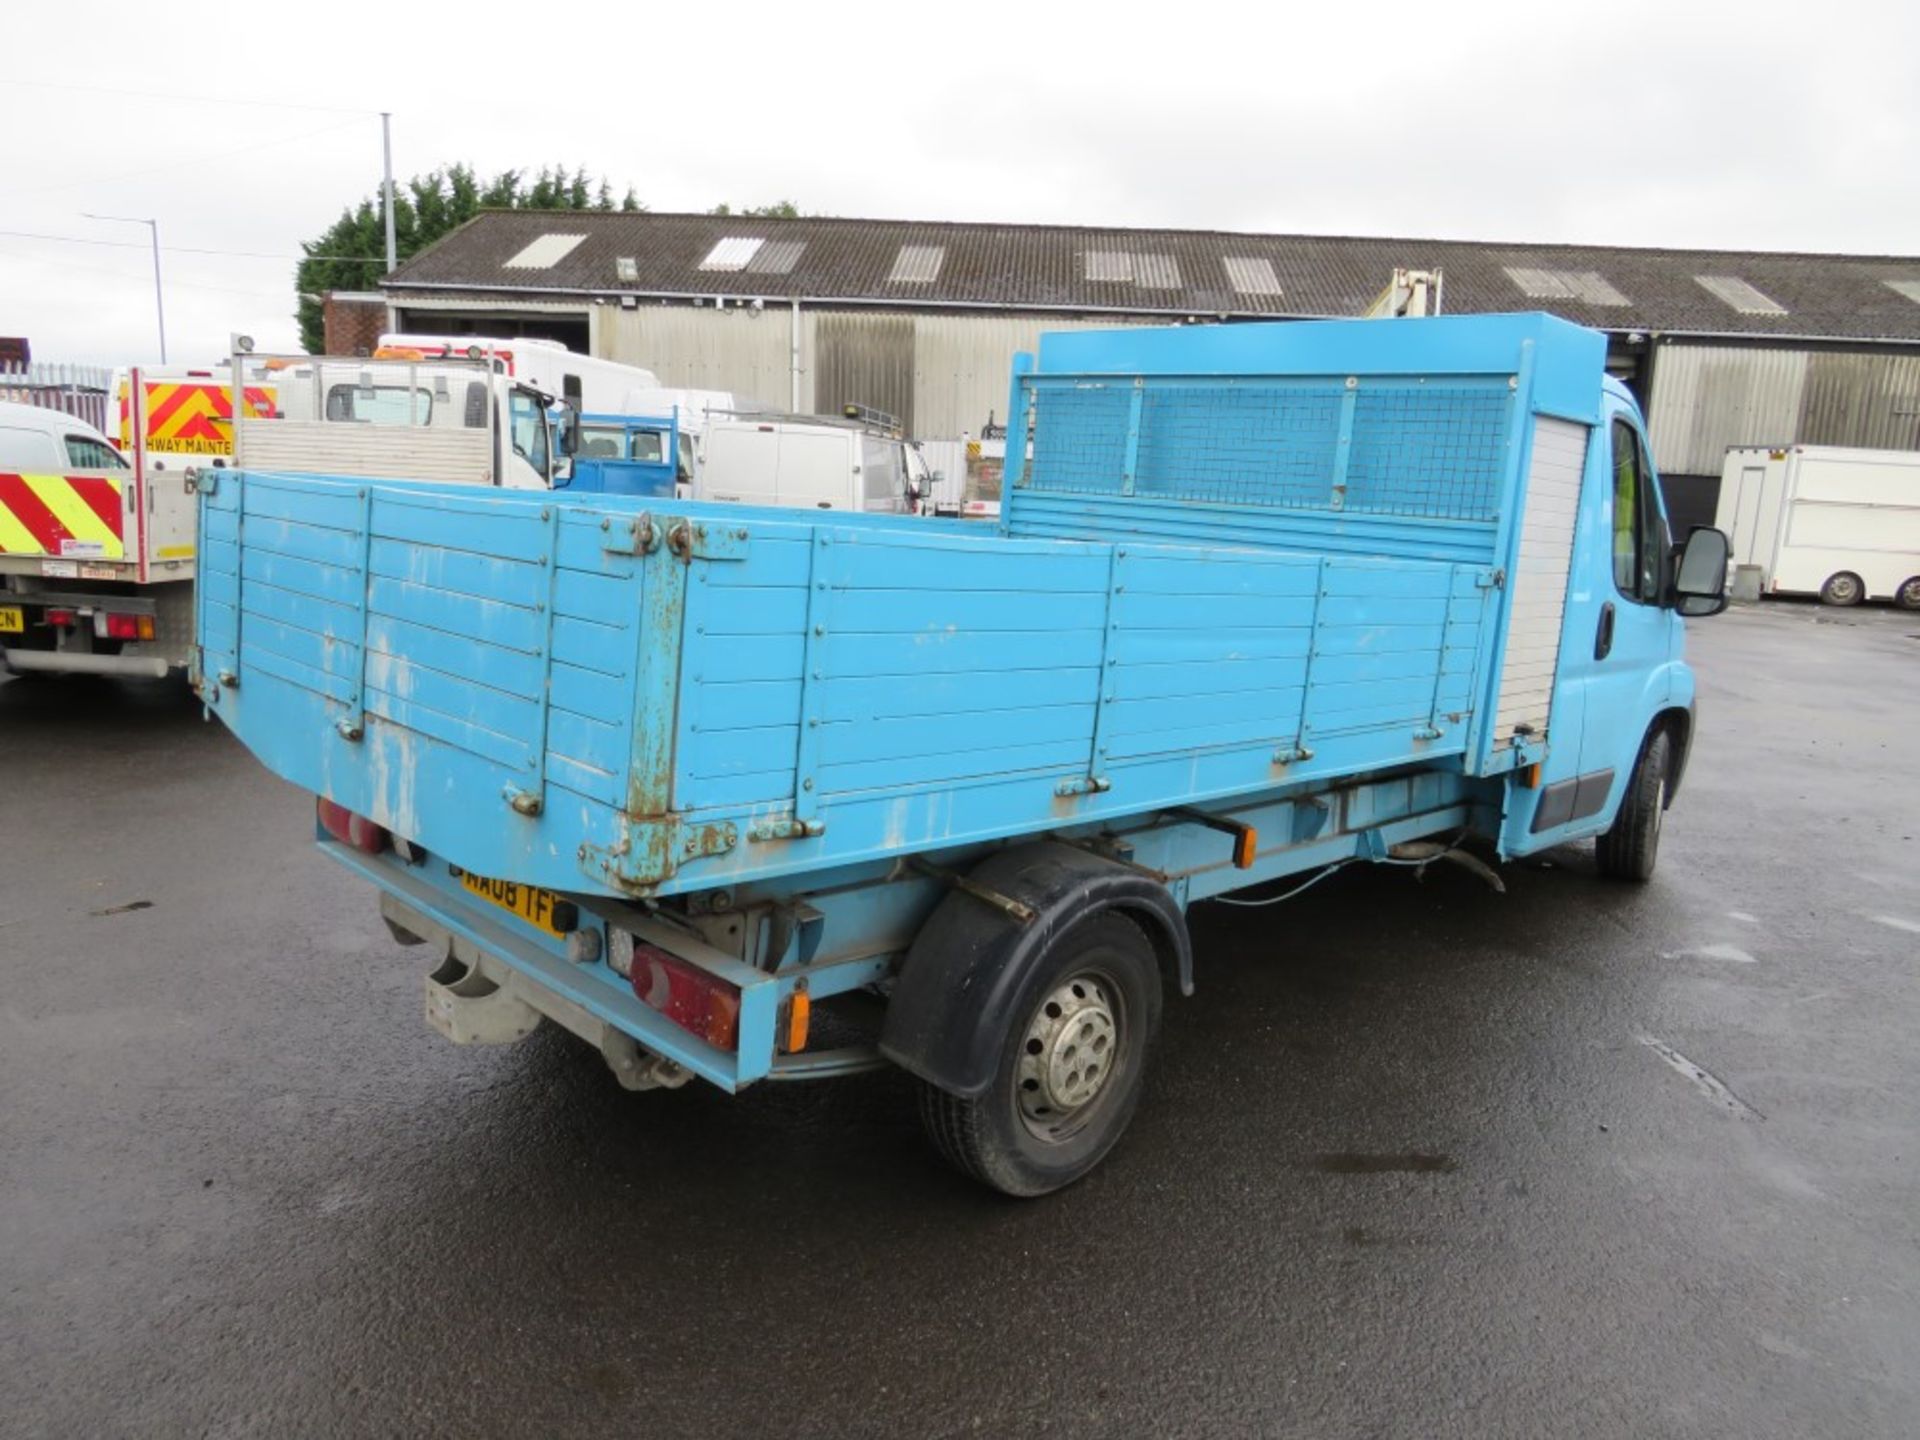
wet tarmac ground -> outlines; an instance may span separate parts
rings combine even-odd
[[[1649,887],[1598,880],[1589,845],[1509,868],[1503,897],[1463,872],[1350,871],[1273,910],[1195,909],[1198,995],[1170,1003],[1146,1103],[1122,1148],[1086,1182],[1043,1202],[1006,1202],[943,1170],[921,1139],[903,1082],[890,1074],[746,1093],[622,1093],[587,1049],[551,1031],[511,1049],[452,1048],[424,1027],[416,955],[389,942],[368,891],[310,849],[311,801],[273,779],[173,686],[0,682],[0,1435],[851,1435],[1914,1436],[1920,1416],[1920,616],[1771,604],[1693,626],[1702,733]]]

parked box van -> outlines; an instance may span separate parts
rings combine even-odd
[[[704,469],[694,491],[696,498],[761,506],[830,509],[886,513],[914,513],[920,499],[930,493],[930,478],[916,448],[905,441],[858,424],[819,416],[710,421],[706,440]]]

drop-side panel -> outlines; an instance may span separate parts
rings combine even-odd
[[[579,844],[617,844],[619,813],[630,801],[645,588],[642,558],[611,545],[596,513],[541,502],[493,503],[495,493],[227,471],[204,497],[198,602],[200,667],[219,715],[276,774],[360,812],[478,873],[555,885],[576,874]],[[539,800],[538,818],[515,812],[507,802],[518,794]]]
[[[1536,421],[1530,465],[1523,494],[1520,544],[1512,578],[1507,633],[1493,733],[1494,750],[1511,747],[1517,736],[1538,742],[1547,736],[1569,580],[1574,531],[1590,430],[1584,425],[1543,417]]]

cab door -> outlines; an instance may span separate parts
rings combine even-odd
[[[551,457],[546,400],[538,393],[516,386],[510,391],[508,416],[504,437],[505,442],[500,473],[502,487],[521,489],[545,489],[550,487]]]
[[[1585,647],[1576,630],[1572,664],[1584,673],[1585,721],[1581,743],[1581,787],[1569,821],[1591,820],[1597,830],[1612,816],[1626,785],[1649,722],[1669,702],[1677,622],[1667,603],[1672,542],[1645,436],[1632,409],[1610,397],[1607,425],[1593,443],[1604,446],[1610,484],[1606,512],[1604,574],[1594,576]],[[1600,545],[1589,545],[1588,554],[1597,558]]]

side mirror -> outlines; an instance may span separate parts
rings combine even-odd
[[[569,402],[562,402],[557,409],[557,422],[555,428],[555,450],[559,456],[572,456],[577,452],[579,433],[579,414]]]
[[[1697,527],[1690,533],[1678,559],[1673,586],[1673,606],[1681,616],[1703,617],[1721,613],[1727,606],[1726,584],[1730,558],[1730,543],[1725,533],[1713,527]]]
[[[573,478],[575,461],[571,455],[557,455],[552,462],[552,473],[550,481],[550,488],[565,488],[571,484]]]

